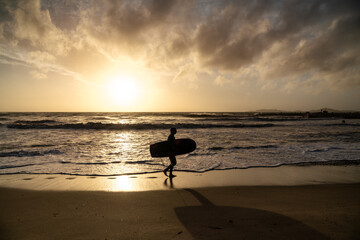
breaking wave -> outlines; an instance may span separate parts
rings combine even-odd
[[[51,123],[55,123],[58,121],[52,120],[36,120],[32,121],[26,120],[17,120],[19,121],[15,121],[15,123],[20,124],[40,124]]]
[[[38,156],[42,156],[50,154],[55,155],[61,154],[63,153],[58,150],[38,151],[28,151],[20,150],[20,151],[2,152],[0,152],[0,157],[29,157]]]
[[[0,169],[3,169],[16,168],[26,167],[36,165],[40,165],[38,164],[24,164],[20,165],[8,165],[0,166]]]
[[[227,148],[223,147],[212,147],[208,148],[208,150],[215,151],[219,151],[228,149],[233,150],[244,150],[259,149],[263,149],[278,148],[278,146],[274,145],[261,145],[259,146],[236,146]]]
[[[163,164],[157,163],[153,161],[150,161],[144,160],[142,161],[127,161],[124,163],[129,164],[143,164],[157,166],[163,166]]]
[[[116,164],[121,163],[121,161],[117,161],[105,162],[76,162],[64,161],[60,161],[61,164],[67,164],[82,165],[101,165]]]
[[[174,127],[181,129],[198,129],[221,128],[263,128],[277,126],[273,124],[218,124],[183,124],[179,123],[175,124],[117,124],[97,122],[80,123],[72,124],[48,124],[41,122],[36,121],[32,121],[31,123],[15,123],[7,125],[8,128],[21,129],[72,129],[105,130],[145,130],[168,129]]]

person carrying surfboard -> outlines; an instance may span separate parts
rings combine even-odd
[[[175,150],[175,135],[177,132],[176,128],[171,128],[170,130],[171,134],[168,137],[168,142],[170,143],[171,149],[171,153],[169,157],[171,163],[170,164],[167,168],[163,170],[164,173],[167,177],[167,171],[171,171],[170,172],[169,178],[174,177],[176,176],[172,174],[173,169],[177,162],[176,163]]]

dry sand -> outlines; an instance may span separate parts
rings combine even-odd
[[[174,188],[175,184],[166,190],[129,192],[93,191],[57,191],[45,190],[39,191],[4,187],[0,188],[0,239],[188,239],[360,239],[360,183],[338,184],[318,184],[299,186],[231,186],[196,188]],[[161,178],[147,175],[151,180],[170,187],[170,183]],[[147,181],[144,174],[138,181]],[[77,179],[69,180],[63,181],[64,185]],[[19,180],[27,183],[32,180]],[[96,182],[100,179],[88,179]]]

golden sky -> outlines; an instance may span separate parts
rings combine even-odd
[[[0,111],[248,111],[260,109],[301,110],[305,111],[326,107],[344,110],[360,110],[360,1],[322,1],[312,0],[270,1],[138,0],[0,0]]]

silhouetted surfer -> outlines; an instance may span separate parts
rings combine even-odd
[[[171,178],[176,176],[172,174],[173,168],[176,164],[176,159],[174,151],[175,151],[175,135],[177,132],[176,128],[171,128],[170,130],[171,134],[168,137],[168,142],[170,143],[171,149],[171,153],[169,157],[171,163],[170,164],[167,168],[163,170],[164,173],[167,177],[167,171],[170,170],[170,174],[169,177]]]

